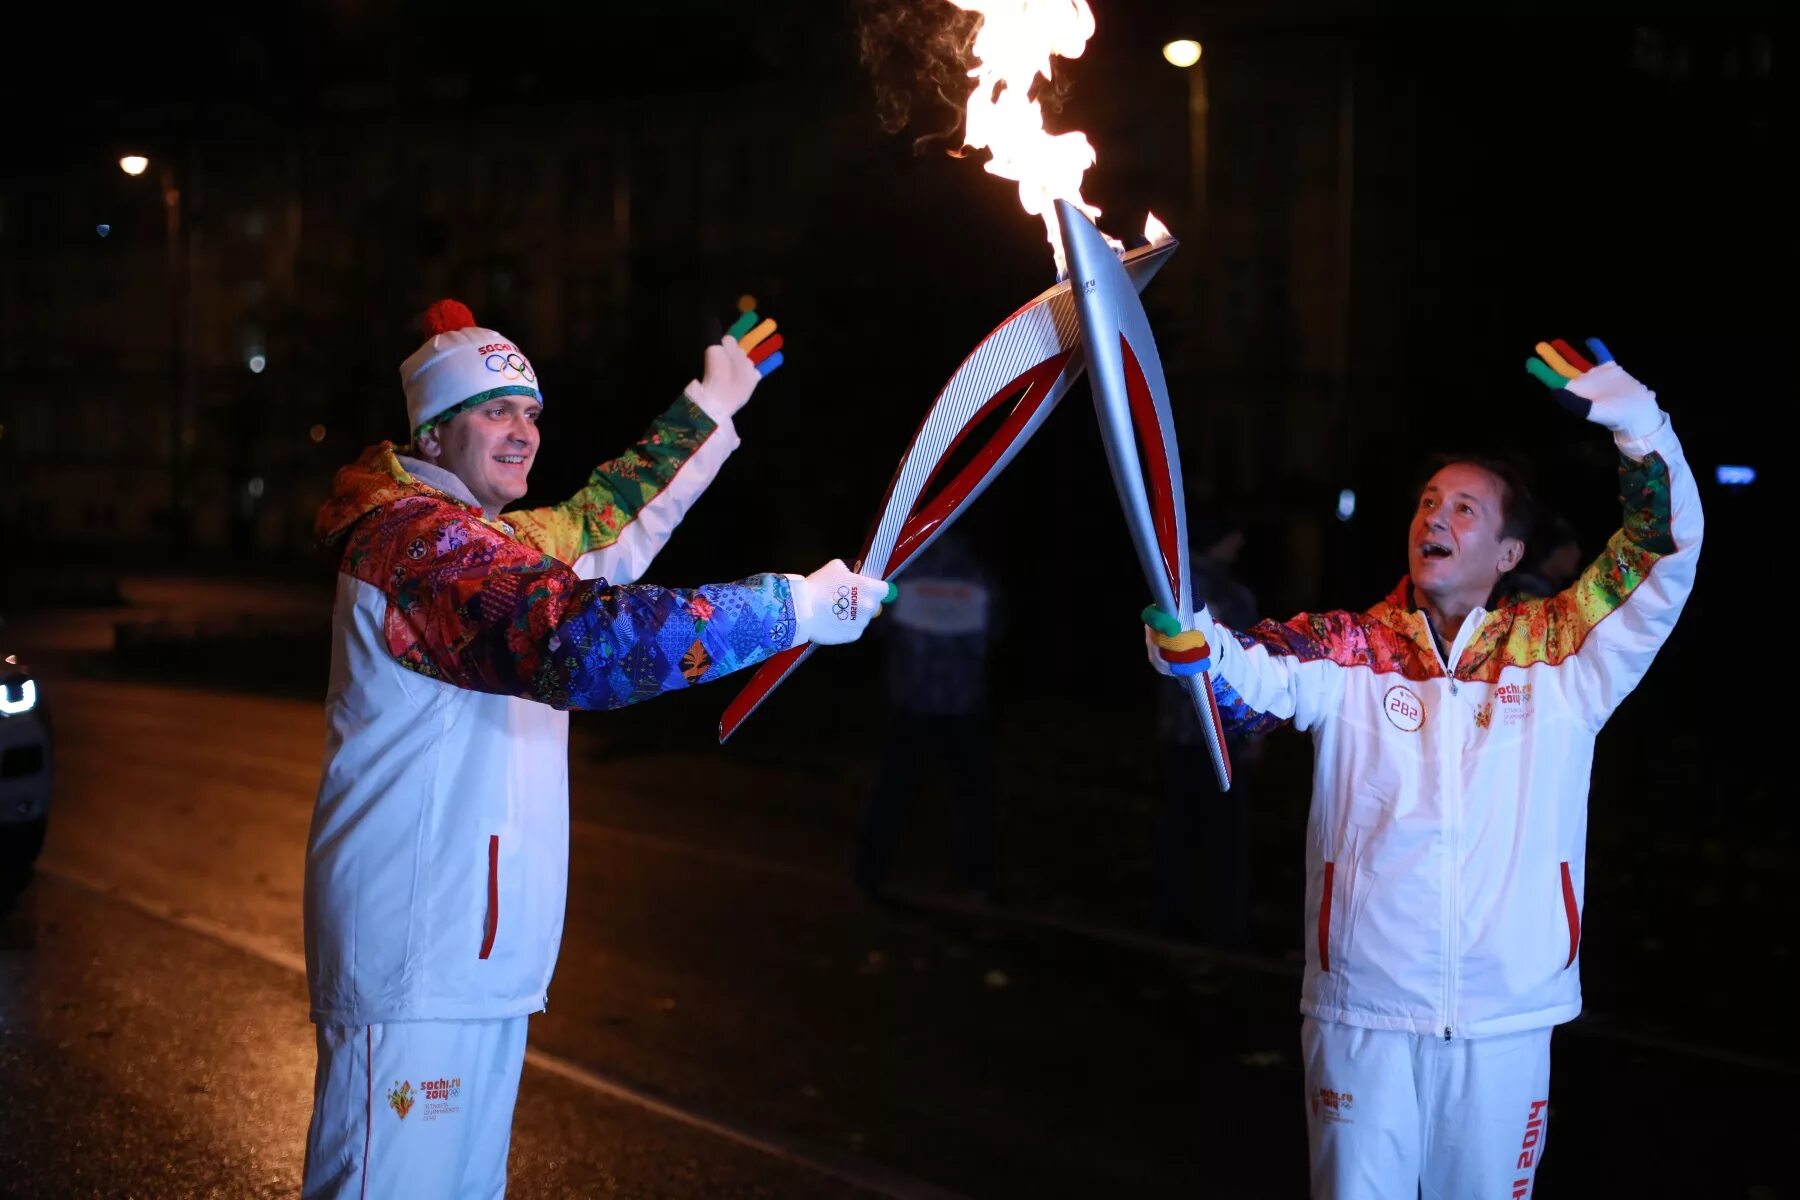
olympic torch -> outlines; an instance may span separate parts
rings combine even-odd
[[[1135,549],[1156,605],[1190,625],[1196,599],[1191,593],[1184,497],[1176,435],[1159,354],[1137,291],[1115,253],[1088,217],[1065,199],[1055,202],[1092,390],[1106,455]],[[1195,705],[1221,790],[1231,787],[1231,764],[1208,671],[1182,678]]]
[[[1045,422],[1084,368],[1081,338],[1070,281],[1064,280],[1036,296],[993,329],[958,367],[934,399],[897,468],[854,569],[890,581],[969,508]],[[720,722],[719,737],[723,743],[815,649],[809,642],[768,658],[728,707]],[[1155,276],[1179,243],[1164,230],[1154,241],[1114,259],[1119,273],[1133,295]],[[966,464],[952,473],[949,463],[959,455]]]

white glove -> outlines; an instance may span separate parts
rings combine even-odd
[[[1622,440],[1640,440],[1659,431],[1666,417],[1657,404],[1655,393],[1621,369],[1601,341],[1590,338],[1586,342],[1596,362],[1590,363],[1566,342],[1537,343],[1538,358],[1527,360],[1527,371],[1557,392],[1557,401],[1581,417],[1607,428]]]
[[[720,423],[730,418],[746,404],[762,376],[757,366],[735,338],[726,336],[716,345],[707,347],[704,357],[703,379],[689,382],[684,393],[711,418]]]
[[[898,589],[885,581],[852,572],[840,558],[805,577],[789,574],[797,626],[794,644],[810,641],[822,645],[842,644],[856,640],[887,603],[897,597]]]
[[[1212,668],[1211,646],[1207,633],[1212,630],[1217,637],[1214,625],[1207,610],[1203,607],[1195,613],[1191,624],[1184,629],[1176,617],[1153,605],[1144,609],[1141,616],[1145,623],[1145,640],[1147,655],[1153,669],[1163,676],[1188,677],[1208,671]]]
[[[1146,625],[1144,631],[1145,645],[1148,661],[1155,672],[1164,676],[1173,676],[1172,665],[1163,658],[1157,639],[1158,635],[1154,629]]]

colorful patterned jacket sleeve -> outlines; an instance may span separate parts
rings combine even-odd
[[[401,664],[424,675],[472,690],[519,696],[566,709],[612,709],[715,678],[758,662],[791,645],[796,630],[789,580],[779,575],[756,576],[738,583],[682,590],[581,580],[566,563],[519,543],[454,505],[421,495],[389,504],[363,517],[346,541],[342,570],[380,589],[390,600],[383,629],[388,649]]]
[[[1214,651],[1213,692],[1228,733],[1246,735],[1266,733],[1291,720],[1301,730],[1310,729],[1336,708],[1343,686],[1342,667],[1354,662],[1365,639],[1356,615],[1344,611],[1321,614],[1302,614],[1285,623],[1263,620],[1247,632],[1237,632],[1215,622],[1208,639]]]
[[[568,500],[548,507],[508,512],[505,518],[521,541],[573,566],[583,579],[605,578],[619,584],[637,580],[663,546],[686,511],[711,482],[739,441],[729,418],[717,422],[684,394],[652,424],[633,449],[595,468],[584,488]]]
[[[1471,648],[1471,675],[1494,678],[1503,667],[1548,663],[1562,668],[1570,698],[1592,729],[1598,729],[1637,684],[1673,628],[1692,589],[1703,532],[1703,518],[1697,488],[1679,442],[1666,419],[1656,433],[1635,441],[1621,440],[1619,476],[1624,521],[1601,554],[1568,589],[1551,598],[1526,600],[1509,611],[1510,621],[1495,623],[1481,644]]]

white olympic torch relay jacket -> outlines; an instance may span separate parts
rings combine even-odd
[[[1306,849],[1307,961],[1300,1009],[1324,1021],[1445,1037],[1492,1035],[1562,1023],[1580,1012],[1579,954],[1589,783],[1595,734],[1644,674],[1681,613],[1694,581],[1703,523],[1697,488],[1666,416],[1654,435],[1619,442],[1624,523],[1600,557],[1563,594],[1468,613],[1445,663],[1405,580],[1390,598],[1364,613],[1309,614],[1212,641],[1215,694],[1228,725],[1258,733],[1288,720],[1314,737],[1315,773]]]
[[[716,421],[684,396],[624,455],[595,469],[586,488],[565,504],[505,515],[483,513],[454,476],[379,445],[339,472],[318,524],[321,540],[339,555],[324,771],[310,833],[305,880],[305,939],[313,1021],[362,1026],[390,1021],[506,1018],[543,1009],[563,927],[568,858],[567,709],[611,708],[716,678],[789,647],[796,631],[789,580],[777,574],[686,591],[627,584],[642,571],[738,442],[728,418]]]

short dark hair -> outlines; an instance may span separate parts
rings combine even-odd
[[[1515,457],[1482,453],[1440,452],[1431,456],[1415,490],[1415,496],[1420,495],[1433,476],[1451,465],[1475,466],[1497,478],[1501,485],[1501,537],[1514,538],[1528,545],[1537,528],[1538,509],[1531,485],[1531,469]]]

